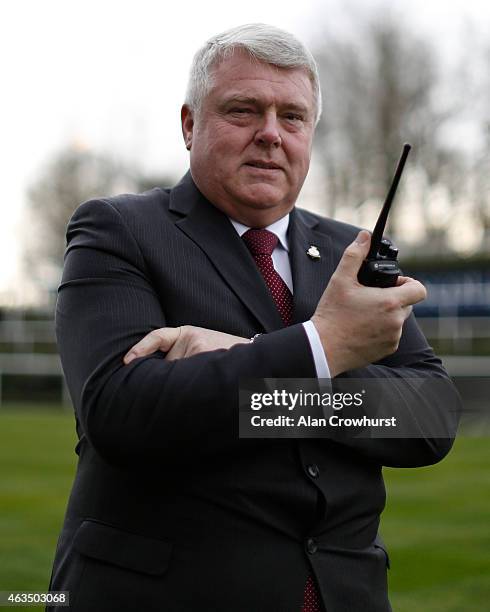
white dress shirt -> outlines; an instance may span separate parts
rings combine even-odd
[[[291,267],[289,257],[289,248],[287,232],[289,224],[289,214],[263,229],[265,229],[273,233],[278,237],[278,243],[272,254],[273,265],[276,271],[281,277],[293,295],[294,294]],[[324,350],[318,333],[311,320],[303,323],[304,328],[308,338],[313,357],[318,378],[331,378],[330,372]],[[229,218],[237,233],[241,236],[250,228],[241,223]]]

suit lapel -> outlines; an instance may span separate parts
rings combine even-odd
[[[289,229],[290,249],[290,258],[292,270],[294,297],[293,324],[309,320],[313,314],[320,298],[334,270],[332,244],[331,237],[314,229],[319,224],[314,216],[295,208],[291,213]],[[311,246],[316,246],[320,254],[320,259],[312,259],[306,254]]]
[[[269,290],[258,269],[253,258],[227,217],[200,193],[188,172],[177,186],[171,191],[169,209],[184,216],[175,223],[182,231],[202,249],[224,280],[246,307],[255,317],[265,331],[273,331],[284,326]]]

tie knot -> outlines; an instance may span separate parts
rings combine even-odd
[[[273,233],[264,229],[250,229],[244,233],[242,237],[245,243],[252,254],[253,255],[271,255],[278,243],[278,237]]]

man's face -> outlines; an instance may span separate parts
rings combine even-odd
[[[182,110],[182,123],[185,142],[190,151],[190,162],[192,175],[199,189],[212,203],[232,218],[250,226],[263,227],[286,215],[293,207],[308,171],[311,153],[315,114],[312,84],[304,69],[284,69],[254,60],[244,51],[236,50],[233,56],[219,64],[214,70],[212,87],[203,102],[201,111],[195,116],[185,105]]]

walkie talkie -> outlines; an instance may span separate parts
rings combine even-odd
[[[358,274],[358,280],[363,285],[383,288],[395,286],[398,278],[401,273],[397,260],[398,250],[389,240],[383,238],[383,234],[388,216],[405,164],[408,155],[411,148],[410,144],[404,144],[402,154],[397,166],[392,183],[372,234],[370,249],[367,257],[362,264]]]

